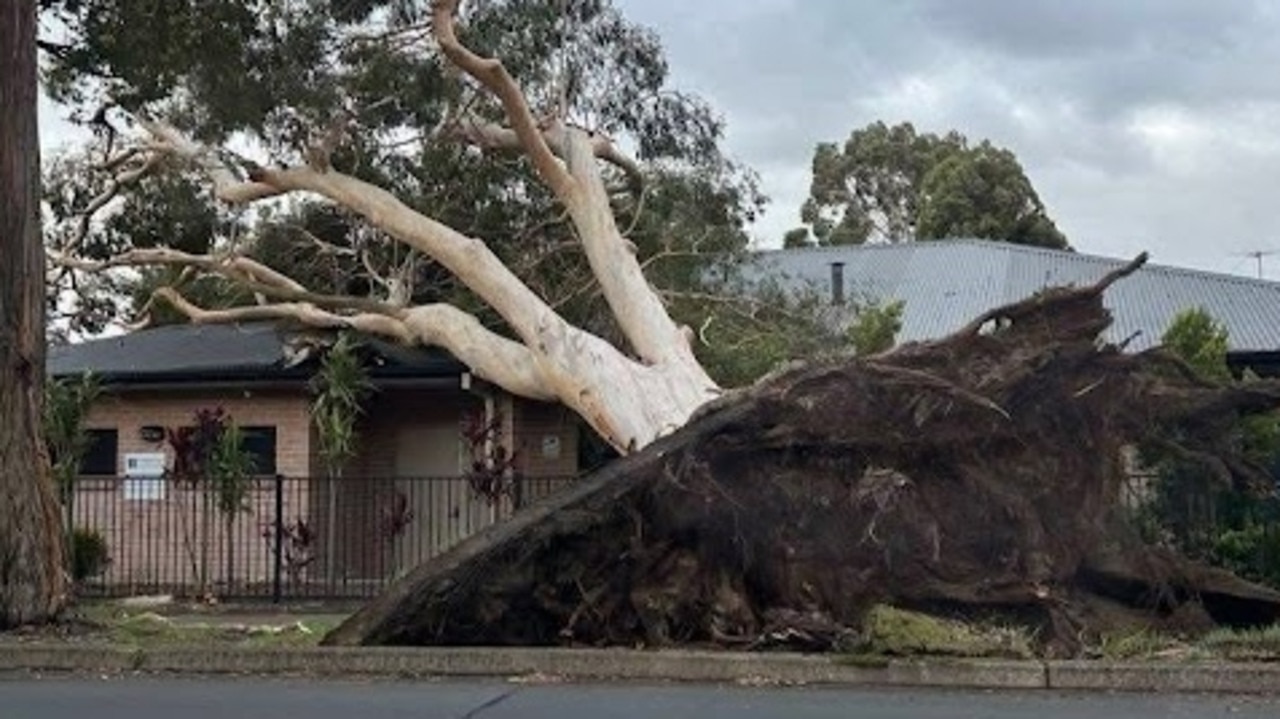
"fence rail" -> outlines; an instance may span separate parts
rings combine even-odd
[[[114,596],[155,593],[232,598],[269,598],[278,601],[306,598],[353,598],[374,595],[397,577],[468,536],[574,481],[572,477],[515,478],[496,486],[466,477],[278,477],[258,477],[229,491],[215,487],[183,485],[166,479],[96,477],[79,479],[66,513],[73,531],[73,568],[82,596]]]

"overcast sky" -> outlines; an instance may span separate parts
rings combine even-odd
[[[958,130],[973,139],[986,138],[1015,152],[1060,228],[1079,251],[1125,258],[1148,249],[1156,262],[1253,276],[1258,270],[1246,253],[1280,249],[1280,4],[1271,0],[701,0],[615,0],[629,18],[655,28],[666,46],[676,85],[706,97],[728,122],[728,152],[758,171],[773,203],[755,230],[760,246],[776,246],[785,230],[798,224],[798,205],[807,194],[809,162],[816,142],[843,140],[851,130],[876,120],[909,121],[925,131]],[[44,108],[48,143],[64,138],[51,108]],[[1280,280],[1280,256],[1263,257],[1264,275]]]
[[[910,121],[923,131],[955,130],[1014,150],[1060,228],[1080,252],[1127,257],[1148,249],[1156,262],[1256,276],[1256,263],[1243,253],[1280,249],[1280,34],[1280,2],[1266,0],[904,0],[617,0],[628,17],[655,28],[667,48],[676,84],[709,98],[728,122],[728,151],[758,171],[773,205],[756,230],[761,242],[777,244],[784,230],[798,224],[798,205],[807,194],[812,146],[821,141],[842,141],[850,131],[876,120]],[[1280,280],[1280,254],[1262,259],[1265,276]]]

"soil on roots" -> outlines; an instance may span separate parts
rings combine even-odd
[[[839,357],[789,368],[707,407],[683,429],[420,566],[325,638],[329,644],[568,644],[646,646],[705,643],[736,647],[791,646],[830,649],[856,633],[866,610],[879,603],[964,613],[999,614],[1036,625],[1050,655],[1077,654],[1090,635],[1124,621],[1257,624],[1280,619],[1280,594],[1145,545],[1116,519],[1126,475],[1122,451],[1140,442],[1179,437],[1177,449],[1243,489],[1265,479],[1265,472],[1230,451],[1229,431],[1243,414],[1270,411],[1280,404],[1280,385],[1267,382],[1223,386],[1202,381],[1173,357],[1159,350],[1130,354],[1099,339],[1112,320],[1102,304],[1102,291],[1146,261],[1142,257],[1090,287],[1051,289],[1022,302],[988,312],[951,336],[866,358]]]

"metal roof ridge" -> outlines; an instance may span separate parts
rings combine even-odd
[[[951,246],[966,245],[1003,252],[1007,254],[1020,253],[1060,259],[1072,258],[1098,264],[1121,266],[1133,259],[1114,257],[1087,252],[1071,251],[979,238],[950,238],[937,240],[919,240],[891,243],[872,243],[784,248],[755,251],[755,255],[787,255],[853,253],[891,250],[910,251],[940,245]],[[1280,290],[1280,281],[1245,276],[1196,268],[1191,268],[1149,261],[1141,270],[1165,274],[1190,276],[1217,281],[1224,281],[1252,287]]]

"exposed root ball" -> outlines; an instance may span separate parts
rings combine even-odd
[[[1039,624],[1052,652],[1071,655],[1101,622],[1098,606],[1122,604],[1155,618],[1187,614],[1183,605],[1198,601],[1215,621],[1264,622],[1280,619],[1280,594],[1142,547],[1113,520],[1123,483],[1122,447],[1156,434],[1186,438],[1183,449],[1242,485],[1264,476],[1245,460],[1222,449],[1219,436],[1240,414],[1275,408],[1280,388],[1265,382],[1230,389],[1200,382],[1176,360],[1157,351],[1129,356],[1097,339],[1111,321],[1101,302],[1102,291],[1145,261],[1144,256],[1090,288],[1055,289],[984,315],[952,336],[864,359],[838,358],[789,370],[711,406],[678,433],[591,476],[574,487],[422,565],[326,638],[327,643],[396,644],[668,644],[698,642],[747,648],[791,642],[809,649],[840,642],[876,603],[1006,612]]]

